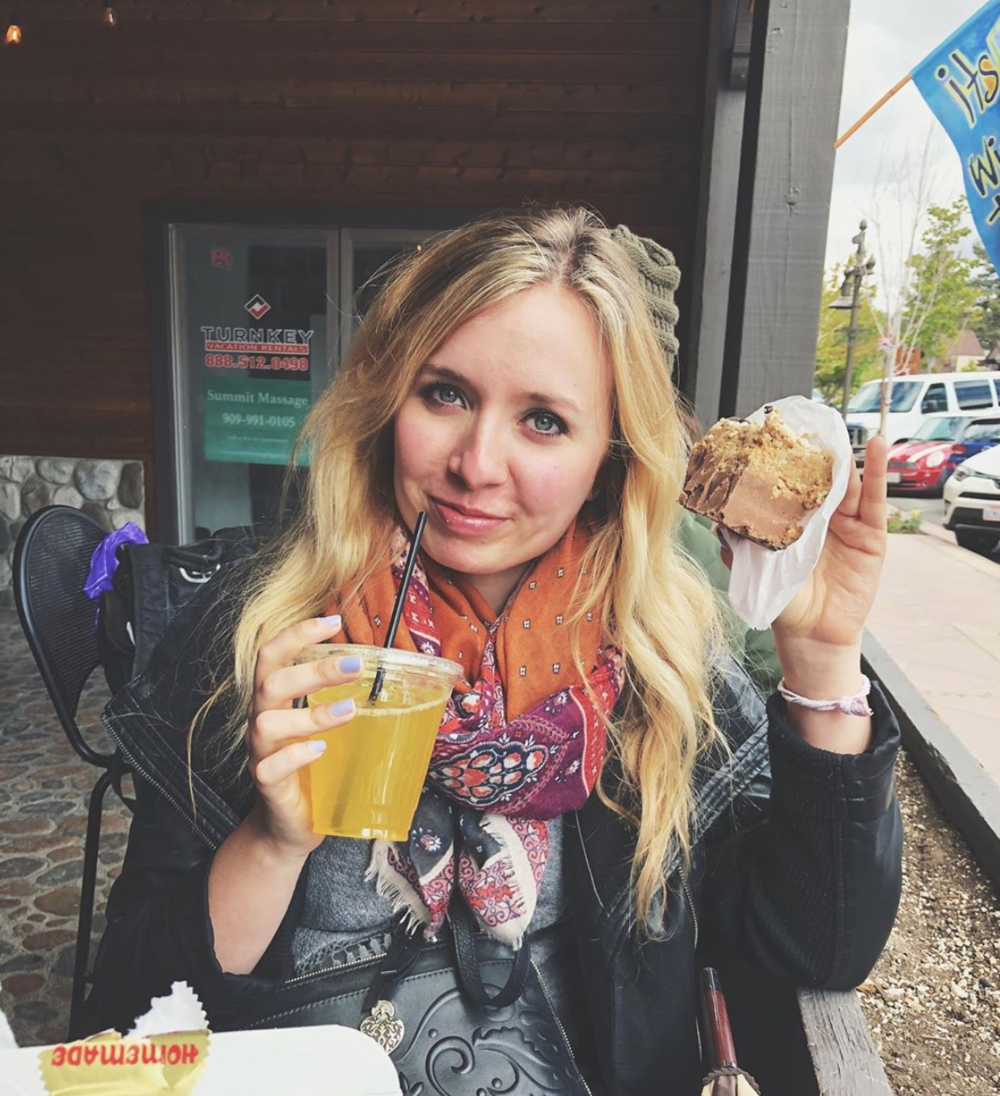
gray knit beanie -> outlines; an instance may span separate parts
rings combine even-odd
[[[672,365],[676,358],[680,348],[675,332],[675,326],[679,318],[679,313],[674,296],[680,282],[680,272],[672,253],[652,239],[636,236],[624,225],[619,225],[610,232],[611,237],[625,249],[637,268],[658,337]]]

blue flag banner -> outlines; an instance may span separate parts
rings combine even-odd
[[[949,134],[963,163],[963,173],[970,207],[983,243],[995,269],[1000,272],[1000,0],[991,0],[913,70],[912,78],[925,100]]]

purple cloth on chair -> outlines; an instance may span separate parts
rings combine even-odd
[[[87,596],[93,600],[98,599],[103,591],[112,589],[112,577],[118,565],[116,552],[119,545],[125,543],[147,544],[148,540],[145,532],[131,520],[120,529],[104,537],[93,551],[89,572],[83,588]]]

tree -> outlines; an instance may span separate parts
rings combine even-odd
[[[814,382],[831,405],[839,407],[842,399],[847,347],[847,334],[850,318],[850,311],[833,309],[829,306],[840,296],[842,269],[834,268],[829,275],[823,291],[819,333],[817,343]],[[858,316],[858,326],[851,388],[852,394],[864,381],[878,377],[881,367],[881,355],[879,347],[879,330],[871,303],[863,301]],[[872,291],[866,287],[862,292],[867,298]]]
[[[920,350],[928,360],[942,357],[950,341],[965,327],[976,320],[978,292],[974,282],[975,261],[960,252],[961,243],[973,230],[964,222],[969,209],[965,197],[961,196],[948,205],[931,205],[927,212],[928,224],[922,235],[922,249],[909,259],[913,275],[909,282],[901,324],[901,346]]]
[[[972,327],[993,361],[1000,359],[1000,277],[994,267],[983,244],[977,240],[973,246],[975,265],[972,282],[976,292],[976,314]]]
[[[884,345],[883,374],[887,377],[897,370],[899,362],[909,362],[920,352],[931,358],[943,351],[943,342],[954,335],[975,315],[975,296],[970,292],[971,260],[964,258],[958,247],[971,230],[961,222],[968,210],[964,196],[946,204],[934,199],[943,192],[940,177],[932,167],[931,148],[936,135],[936,124],[929,127],[924,147],[918,156],[912,148],[893,158],[883,154],[865,214],[873,231],[877,261],[874,278],[879,290],[870,300],[879,299],[884,311],[868,310]]]
[[[978,263],[962,254],[961,245],[971,230],[965,222],[968,209],[964,196],[947,202],[938,172],[933,168],[931,150],[938,131],[936,122],[929,127],[923,149],[918,155],[912,147],[891,158],[884,150],[864,214],[872,233],[876,267],[864,290],[852,380],[857,383],[881,376],[884,396],[888,396],[888,379],[916,357],[935,358],[964,326],[976,326],[984,316],[983,296],[992,294],[997,310],[992,314],[1000,329],[1000,279],[985,291],[974,276]],[[817,350],[816,384],[839,405],[837,378],[843,379],[845,347],[837,347],[839,325],[824,306]],[[823,295],[825,307],[834,299],[837,279],[834,274]]]

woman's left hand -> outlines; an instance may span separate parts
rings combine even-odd
[[[876,435],[867,444],[864,480],[853,463],[845,497],[831,519],[824,547],[815,569],[773,626],[776,640],[791,653],[798,644],[819,645],[819,649],[856,649],[860,647],[864,627],[874,601],[885,555],[887,535],[886,474],[887,446],[884,438]]]
[[[830,521],[825,544],[816,567],[772,628],[786,688],[811,700],[831,700],[856,694],[861,686],[861,646],[864,627],[875,598],[886,549],[887,532],[886,481],[887,444],[878,435],[867,443],[864,480],[853,465],[846,495]],[[847,754],[864,752],[871,742],[871,720],[835,710],[817,711],[789,703],[787,710],[790,723],[807,742],[822,749]]]

